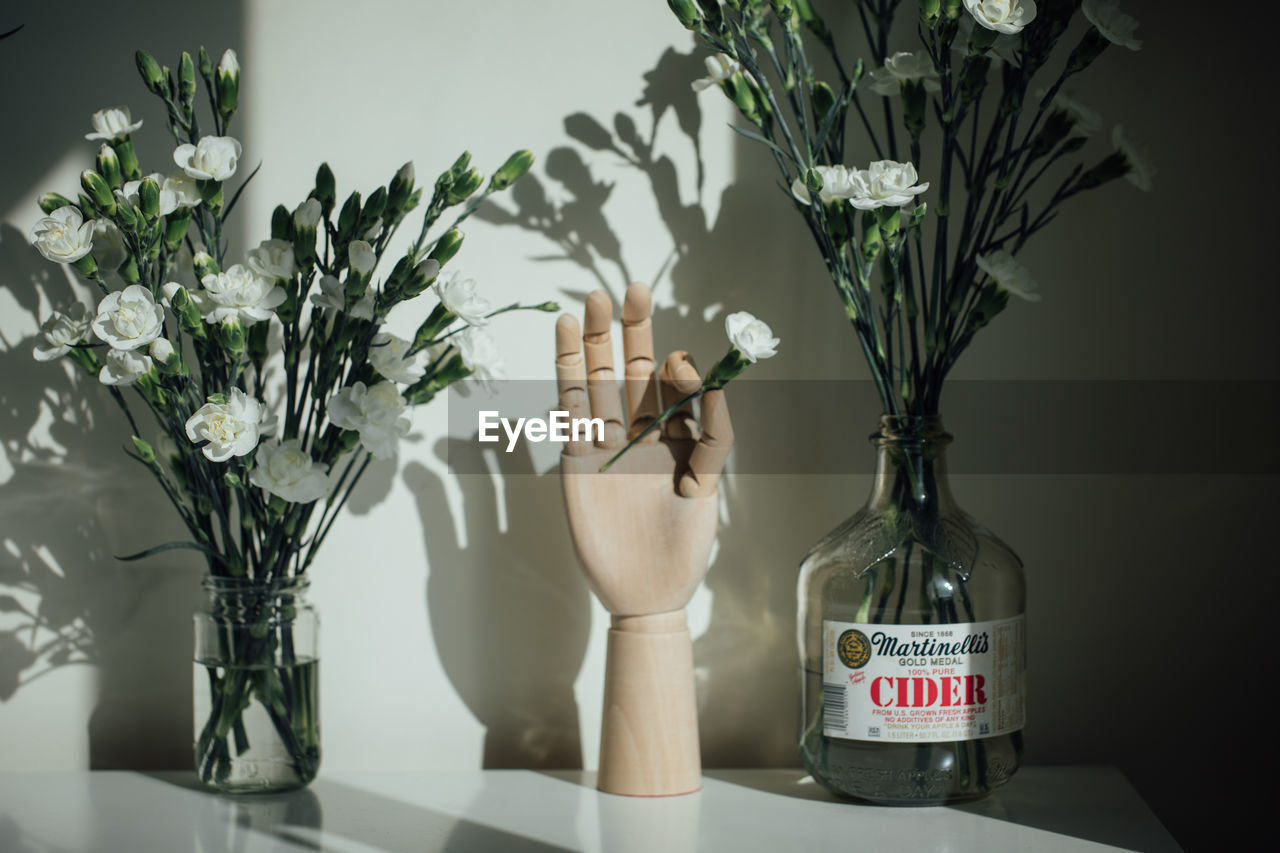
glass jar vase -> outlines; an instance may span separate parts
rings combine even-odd
[[[814,779],[835,793],[883,804],[926,805],[980,797],[1006,782],[1019,766],[1025,710],[1025,585],[1022,563],[1009,547],[956,506],[947,478],[943,451],[950,440],[937,416],[884,416],[872,439],[877,455],[871,496],[860,511],[821,540],[803,560],[799,578],[799,647],[802,672],[802,760]]]
[[[201,782],[225,792],[272,792],[305,786],[315,778],[320,760],[318,687],[317,614],[305,598],[308,580],[293,578],[268,582],[210,575],[204,579],[205,603],[194,615],[195,638],[194,671],[194,749],[196,770]]]

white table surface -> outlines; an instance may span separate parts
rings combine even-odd
[[[1024,767],[1005,788],[985,800],[954,807],[914,808],[871,807],[835,800],[796,769],[707,771],[702,791],[681,797],[641,799],[604,795],[593,789],[593,773],[512,770],[402,773],[325,773],[306,790],[285,794],[226,797],[197,788],[192,774],[118,772],[0,773],[0,850],[4,853],[194,853],[280,851],[355,853],[418,851],[656,851],[662,853],[693,851],[842,851],[983,851],[1176,850],[1180,849],[1120,773],[1108,767]]]

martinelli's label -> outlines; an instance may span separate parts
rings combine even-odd
[[[823,687],[824,735],[871,742],[935,742],[967,740],[996,736],[1023,728],[1025,715],[1025,659],[1024,616],[1004,620],[936,625],[889,625],[825,621],[823,625],[824,670]]]

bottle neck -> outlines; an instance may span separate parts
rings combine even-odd
[[[878,430],[870,437],[877,450],[876,468],[868,508],[883,511],[893,508],[900,510],[942,512],[955,506],[946,472],[945,449],[951,438],[942,427],[940,416],[882,416]]]

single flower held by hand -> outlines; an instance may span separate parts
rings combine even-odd
[[[727,315],[725,322],[726,334],[734,348],[738,350],[750,363],[754,363],[759,359],[773,357],[776,353],[780,340],[774,336],[769,326],[748,312],[740,311]]]

